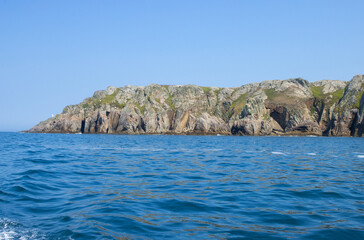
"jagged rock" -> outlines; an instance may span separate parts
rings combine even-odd
[[[272,133],[273,127],[272,120],[268,120],[266,121],[259,119],[255,118],[252,116],[248,116],[233,123],[231,129],[231,133],[235,135],[250,135],[254,136],[259,135],[269,135]]]
[[[196,132],[207,133],[219,133],[228,134],[229,132],[228,124],[226,123],[221,119],[214,116],[211,116],[207,113],[203,113],[196,123],[194,129]]]
[[[135,111],[131,110],[127,111],[123,111],[120,116],[118,124],[118,127],[116,132],[137,133],[139,133],[143,132],[143,127],[141,116],[136,113]]]
[[[344,95],[340,101],[339,104],[339,108],[357,108],[359,107],[360,99],[363,93],[364,87],[364,75],[356,75],[347,85],[345,89]]]
[[[264,99],[260,97],[254,97],[256,98],[249,99],[246,101],[246,105],[243,108],[241,113],[241,117],[244,118],[250,116],[260,116],[266,112],[265,103],[264,104]]]
[[[363,136],[364,134],[364,95],[362,95],[360,103],[359,110],[357,116],[356,123],[355,121],[354,125],[355,123],[354,132],[355,130],[354,135],[359,136]]]
[[[234,88],[200,87],[193,85],[177,86],[165,86],[154,84],[144,87],[128,85],[120,88],[112,87],[94,93],[93,97],[87,98],[79,104],[66,106],[62,113],[40,123],[32,128],[28,132],[81,133],[116,133],[139,134],[169,133],[178,134],[218,134],[261,135],[308,134],[336,136],[362,136],[364,132],[364,102],[363,98],[364,84],[364,75],[357,75],[350,82],[334,81],[325,80],[312,83],[300,78],[285,80],[275,80],[249,84]]]
[[[364,75],[355,75],[345,88],[344,94],[334,111],[336,110],[332,116],[328,133],[334,136],[362,136],[361,130],[361,119],[362,115],[360,112],[360,107],[363,96],[364,86]]]

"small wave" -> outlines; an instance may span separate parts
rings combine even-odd
[[[40,169],[29,169],[31,170],[27,170],[23,172],[16,173],[16,175],[23,176],[35,176],[33,175],[41,176],[52,175],[52,172],[46,170]]]
[[[307,153],[307,155],[314,156],[318,154],[315,153]]]
[[[279,155],[284,155],[284,153],[282,152],[276,151],[271,152],[272,154]]]
[[[364,158],[364,155],[359,155],[356,157],[360,158]]]

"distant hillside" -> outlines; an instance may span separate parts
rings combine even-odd
[[[275,80],[249,84],[234,88],[202,87],[191,85],[178,86],[153,84],[145,87],[129,86],[119,87],[109,87],[105,90],[95,92],[93,96],[76,105],[66,106],[62,113],[40,123],[27,132],[56,133],[94,133],[117,134],[210,134],[243,135],[314,135],[337,136],[363,136],[364,130],[364,75],[357,75],[349,82],[326,80],[310,83],[303,79]]]

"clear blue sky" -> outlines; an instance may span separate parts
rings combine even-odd
[[[111,86],[162,84],[194,84],[204,86],[230,87],[266,80],[302,77],[310,81],[325,79],[350,80],[354,74],[364,74],[364,0],[303,0],[299,1],[287,0],[246,1],[242,0],[196,0],[166,1],[110,0],[100,1],[84,0],[60,1],[36,0],[28,1],[0,0],[0,79],[1,83],[0,106],[1,110],[0,131],[14,131],[28,129],[42,120],[62,111],[65,105],[78,103],[98,90]]]

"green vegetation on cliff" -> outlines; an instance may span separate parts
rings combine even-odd
[[[223,88],[221,88],[214,90],[214,92],[216,96],[217,98],[219,93],[222,89]]]
[[[210,93],[209,92],[211,91],[211,88],[209,87],[201,87],[203,91],[206,95]]]
[[[230,107],[230,112],[229,117],[231,117],[235,115],[240,114],[240,113],[245,105],[246,105],[246,100],[248,95],[248,91],[240,96],[234,101],[232,103]]]
[[[362,92],[359,92],[356,102],[352,105],[352,108],[359,108],[360,106],[360,102],[363,96],[364,91],[360,91]]]
[[[175,107],[172,101],[172,95],[173,94],[169,93],[169,96],[166,101],[169,106],[171,107],[173,111],[175,111]]]
[[[310,85],[310,90],[312,91],[313,95],[314,98],[319,99],[323,99],[324,97],[323,90],[323,86],[316,86]]]
[[[144,116],[145,110],[145,105],[140,106],[139,104],[135,103],[135,105],[140,111]]]
[[[270,101],[274,100],[274,99],[277,95],[277,91],[273,88],[268,88],[270,89],[265,89],[264,91],[268,98],[268,100],[272,100]]]
[[[343,97],[344,93],[344,89],[340,89],[334,92],[324,94],[323,91],[323,86],[316,86],[310,85],[310,88],[313,94],[313,97],[316,99],[325,101],[329,106],[331,106],[335,103],[339,102],[342,97]]]
[[[120,88],[118,88],[111,94],[104,97],[106,98],[101,99],[101,104],[105,105],[106,104],[111,104],[111,103],[116,101],[115,98],[117,94],[120,90]]]
[[[120,90],[120,88],[117,88],[112,94],[108,95],[101,99],[97,99],[89,98],[89,100],[81,106],[84,108],[87,108],[92,107],[95,109],[100,107],[104,105],[109,105],[116,108],[123,109],[126,105],[126,103],[120,103],[116,100],[116,96],[117,94]]]

